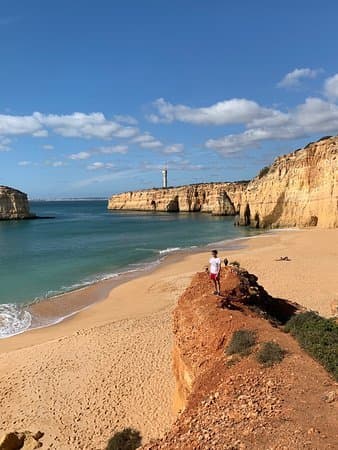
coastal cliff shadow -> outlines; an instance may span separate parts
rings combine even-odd
[[[248,302],[248,307],[253,311],[257,313],[270,321],[273,325],[285,325],[298,311],[299,313],[299,308],[286,299],[274,297],[268,295],[264,298],[259,298]]]
[[[257,314],[268,320],[275,326],[283,325],[287,322],[297,313],[302,309],[301,306],[286,299],[271,296],[264,288],[264,287],[257,282],[258,278],[253,274],[249,273],[245,269],[239,268],[238,273],[240,277],[240,283],[233,289],[224,296],[221,302],[220,308],[227,309],[227,305],[231,305],[229,309],[236,309],[245,313],[245,309],[248,308]]]
[[[134,429],[130,428],[126,428],[121,431],[114,434],[109,440],[107,445],[106,450],[135,450],[141,446],[142,442],[142,438],[140,432]]]

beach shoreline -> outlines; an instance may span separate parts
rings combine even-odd
[[[223,250],[238,249],[245,245],[246,240],[255,238],[261,236],[266,236],[274,231],[265,231],[256,235],[234,238],[197,246],[179,248],[168,248],[164,250],[160,250],[157,258],[152,260],[137,264],[135,268],[131,266],[111,274],[102,274],[98,280],[81,284],[76,288],[64,291],[50,297],[40,298],[26,304],[20,305],[8,304],[8,314],[13,313],[19,316],[23,317],[22,324],[17,323],[17,329],[13,330],[7,336],[4,331],[0,336],[0,341],[30,331],[56,325],[75,316],[79,313],[106,299],[111,291],[119,285],[153,272],[160,264],[171,264],[187,255],[202,253],[212,246],[220,246]]]
[[[212,246],[207,246],[204,251],[183,255],[174,253],[152,271],[122,283],[110,290],[106,298],[58,324],[26,332],[0,341],[0,393],[2,400],[0,411],[2,419],[1,431],[17,429],[35,431],[39,429],[45,433],[44,446],[55,445],[59,450],[74,448],[105,448],[110,437],[116,432],[130,427],[140,431],[144,442],[163,436],[171,427],[175,419],[173,408],[175,381],[172,369],[172,357],[173,333],[172,312],[179,298],[189,285],[194,274],[205,270]],[[322,230],[286,231],[263,235],[245,242],[245,246],[227,251],[220,251],[220,257],[239,261],[244,268],[258,276],[258,281],[273,297],[284,298],[327,316],[331,315],[331,302],[338,297],[338,282],[335,269],[338,263],[338,229]],[[291,261],[277,261],[280,256],[288,256]]]
[[[45,324],[27,329],[20,333],[0,340],[0,353],[44,342],[81,329],[90,326],[98,326],[109,321],[117,321],[138,317],[167,308],[164,302],[155,303],[153,311],[149,305],[145,308],[133,308],[123,302],[120,290],[128,292],[133,289],[133,283],[142,283],[143,278],[148,279],[160,277],[163,272],[177,274],[177,264],[184,267],[181,273],[186,273],[189,279],[197,270],[202,270],[208,261],[208,252],[215,246],[228,257],[229,261],[241,259],[240,263],[250,271],[258,276],[261,283],[272,295],[276,295],[273,285],[269,283],[267,269],[257,271],[257,264],[265,265],[264,259],[260,262],[257,256],[263,252],[283,251],[279,242],[284,242],[286,246],[284,252],[288,250],[287,245],[288,241],[293,241],[292,236],[305,236],[305,241],[311,241],[310,236],[319,235],[321,239],[331,233],[334,243],[338,235],[337,230],[295,229],[274,229],[254,236],[237,238],[208,244],[202,247],[186,249],[171,252],[157,261],[152,262],[139,271],[131,272],[126,272],[115,278],[100,281],[73,291],[62,294],[56,297],[31,304],[33,314],[47,319]],[[307,305],[307,299],[302,300],[298,294],[288,300],[299,302],[304,306],[315,310],[328,318],[331,314],[331,303],[322,306],[311,302]],[[338,298],[338,285],[333,290],[331,296],[331,302]],[[105,308],[112,304],[114,309],[103,319]],[[186,272],[186,266],[190,265],[191,260],[194,270]],[[54,316],[53,322],[48,323],[48,316]],[[287,255],[275,253],[276,258]],[[285,268],[285,264],[281,263],[277,266]],[[317,258],[315,248],[313,258]],[[115,291],[119,299],[114,299]],[[293,268],[295,261],[290,261]],[[250,262],[250,253],[253,258]]]

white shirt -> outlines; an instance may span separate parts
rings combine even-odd
[[[212,257],[209,261],[210,265],[210,273],[213,274],[218,274],[219,271],[221,266],[221,260],[218,256],[217,258]]]

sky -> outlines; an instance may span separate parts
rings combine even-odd
[[[167,165],[169,185],[214,181],[229,181],[250,179],[279,155],[288,153],[322,136],[338,134],[338,26],[338,3],[334,1],[208,0],[82,0],[77,2],[44,0],[0,0],[0,184],[11,186],[27,192],[30,198],[108,197],[111,193],[161,186],[161,168]]]

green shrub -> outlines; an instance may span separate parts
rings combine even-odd
[[[107,446],[106,450],[134,450],[141,446],[142,437],[138,431],[131,428],[127,428],[122,431],[115,433],[110,439]]]
[[[229,263],[231,264],[230,265],[238,267],[240,267],[240,263],[237,261],[233,261]]]
[[[293,316],[287,323],[285,327],[285,331],[290,333],[297,339],[301,346],[306,351],[326,368],[326,370],[332,374],[337,381],[338,379],[338,324],[332,319],[326,319],[313,312],[306,312]]]
[[[234,332],[232,336],[231,340],[225,352],[229,355],[235,354],[246,355],[251,352],[251,347],[255,345],[256,341],[256,333],[251,330],[242,329]]]
[[[259,180],[260,179],[266,175],[269,171],[270,170],[270,166],[267,166],[263,167],[260,171],[258,175]]]
[[[263,343],[256,356],[258,362],[264,366],[269,367],[273,365],[282,361],[286,352],[276,343],[271,341]]]

